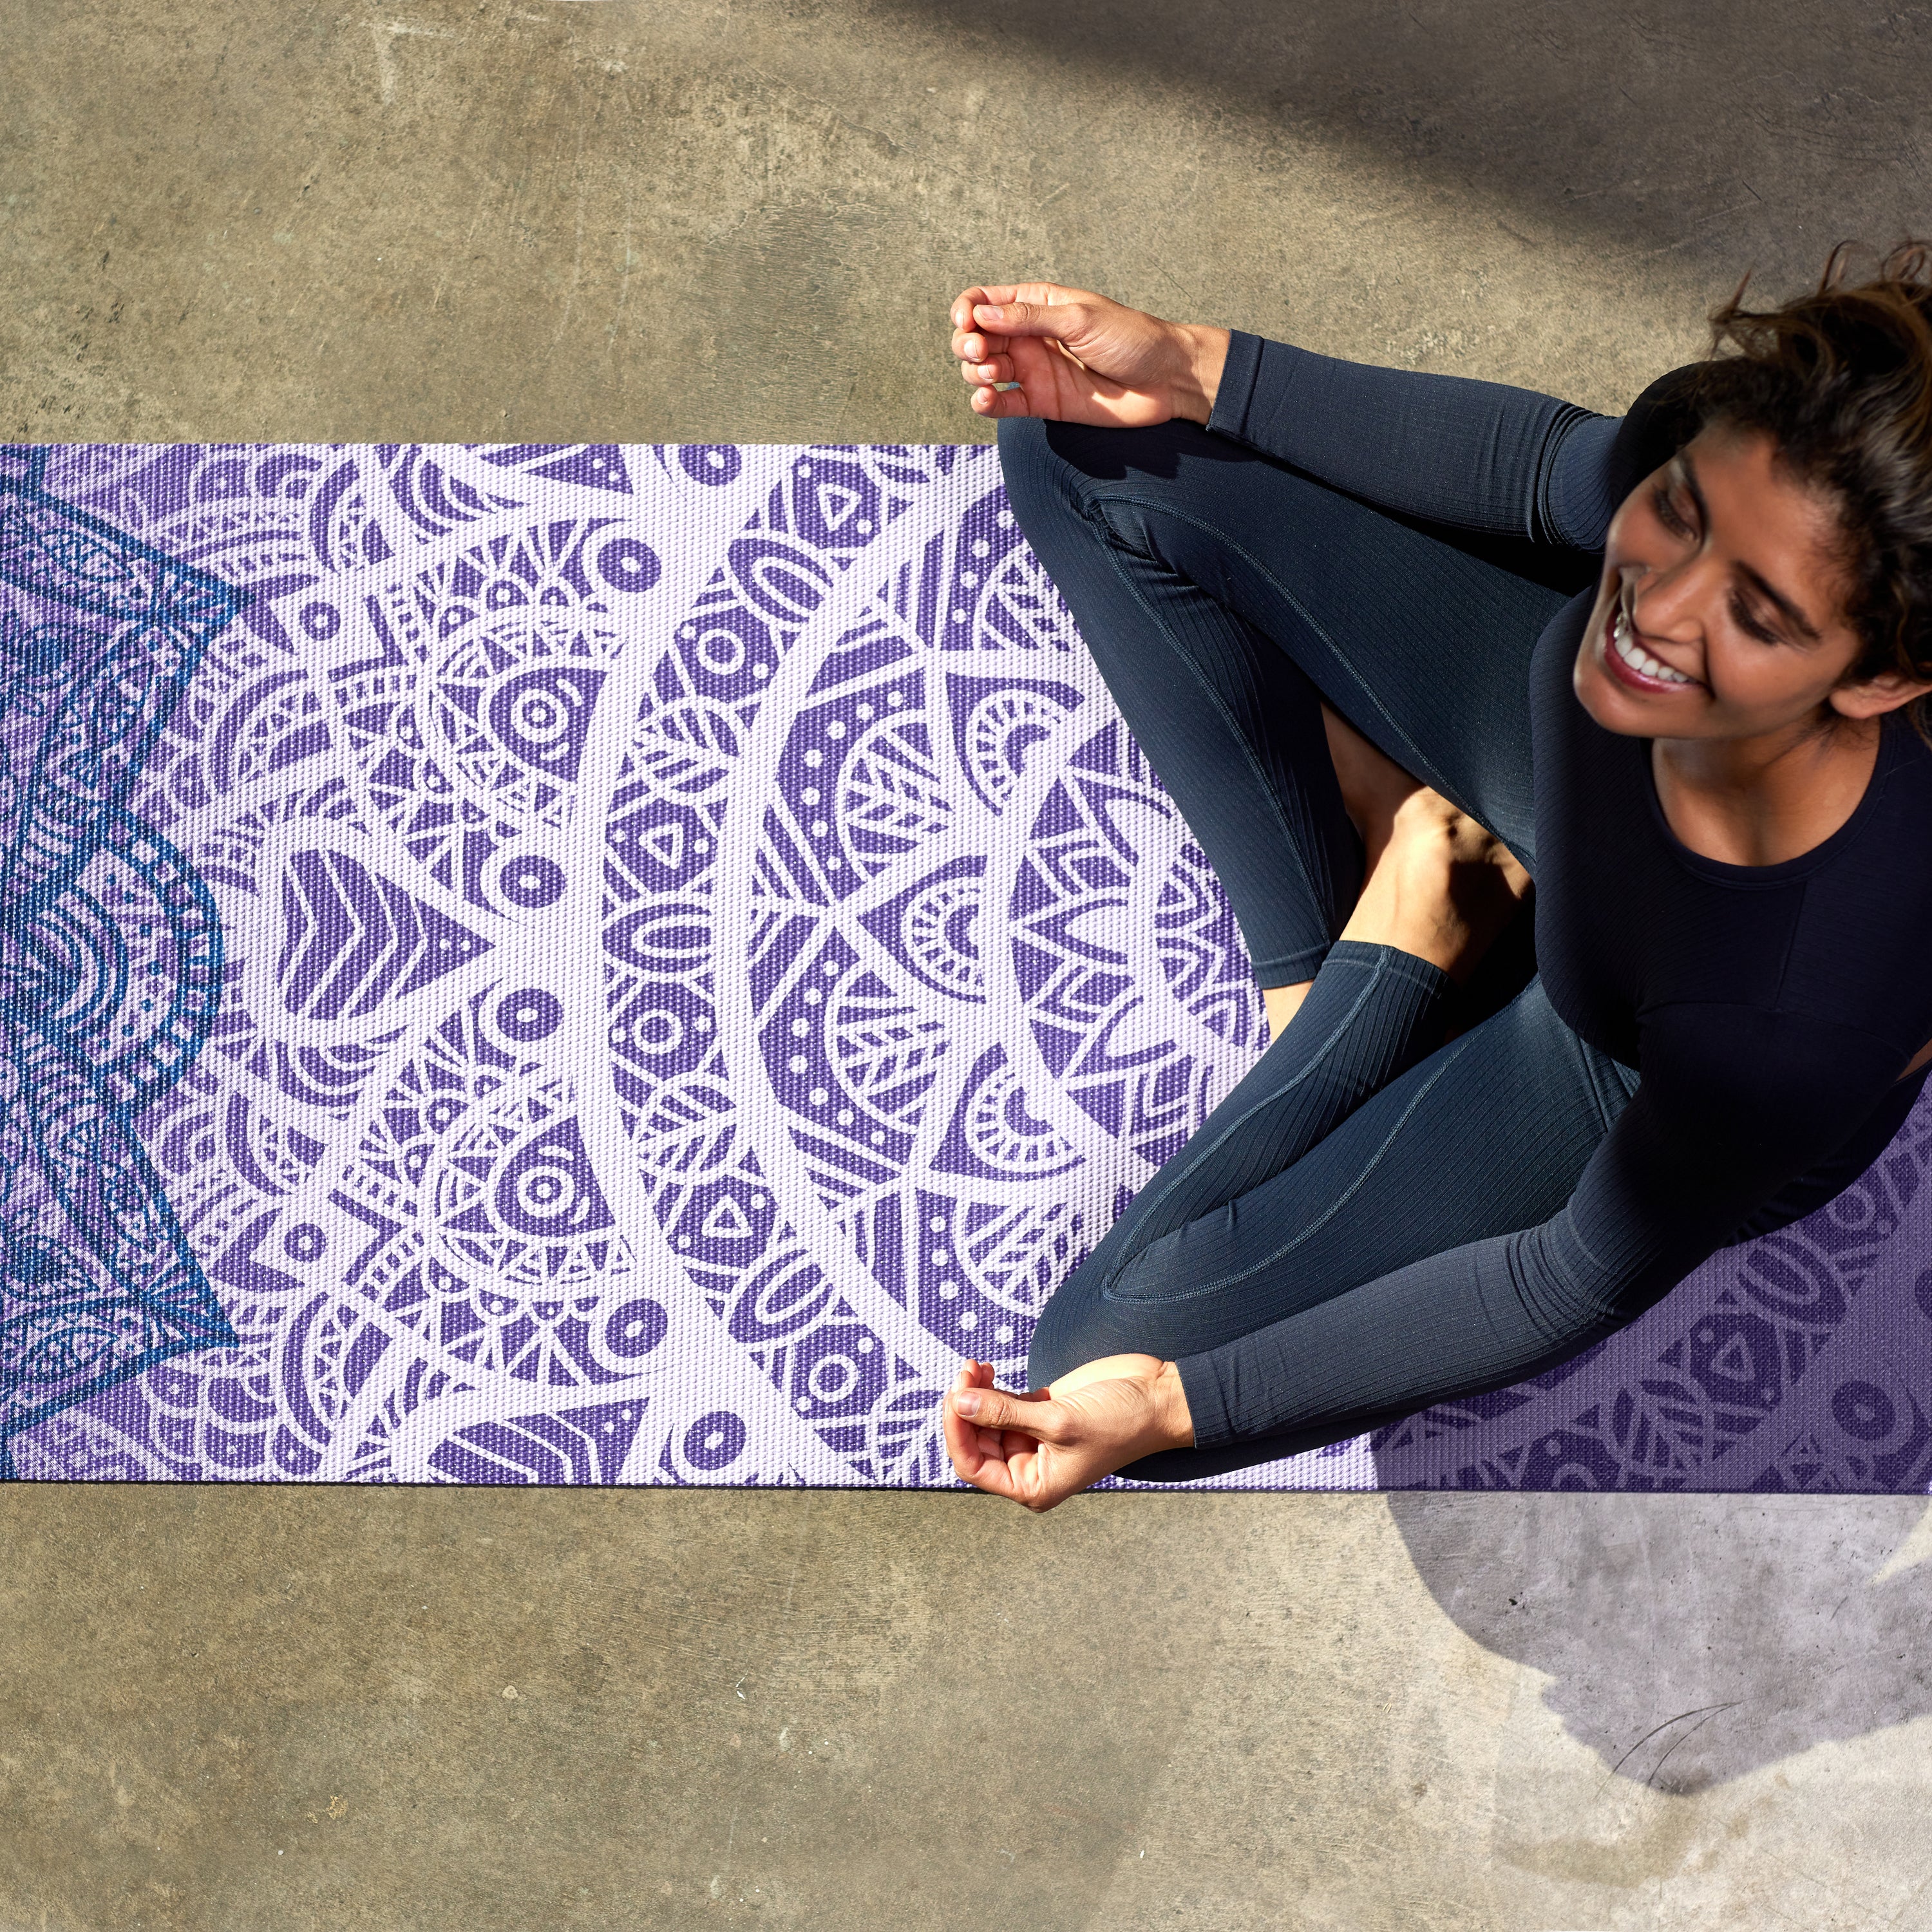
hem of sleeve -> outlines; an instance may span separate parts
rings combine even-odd
[[[1619,500],[1612,500],[1609,469],[1620,419],[1605,418],[1570,405],[1569,412],[1552,422],[1539,470],[1533,538],[1594,554],[1602,550]]]
[[[1178,1358],[1174,1363],[1195,1429],[1194,1448],[1204,1448],[1229,1443],[1236,1439],[1210,1355],[1204,1354]]]
[[[1216,394],[1206,427],[1210,431],[1246,441],[1245,427],[1263,346],[1263,338],[1245,332],[1232,331],[1228,350]]]

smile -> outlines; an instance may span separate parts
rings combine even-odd
[[[1630,631],[1627,614],[1620,608],[1607,629],[1606,666],[1624,681],[1638,688],[1652,691],[1694,688],[1698,681],[1660,662],[1637,644]]]

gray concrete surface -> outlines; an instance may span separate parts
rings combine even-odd
[[[1611,1928],[1912,1928],[1932,1923],[1932,1696],[1925,1660],[1932,1531],[1914,1499],[1183,1496],[1080,1498],[1045,1520],[953,1496],[14,1489],[0,1496],[0,1928],[7,1931],[782,1925],[1611,1932]],[[12,438],[967,439],[981,436],[944,360],[945,302],[967,280],[1025,272],[1363,357],[1531,382],[1609,409],[1700,344],[1701,314],[1750,268],[1780,293],[1814,272],[1829,241],[1926,226],[1932,13],[1862,0],[1636,9],[1480,0],[1456,5],[1077,0],[1000,15],[902,0],[405,0],[207,8],[177,0],[0,0],[0,430]]]

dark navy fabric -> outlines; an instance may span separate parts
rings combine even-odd
[[[1618,420],[1504,386],[1358,366],[1237,334],[1211,422],[1125,432],[1017,420],[1000,424],[1001,458],[1016,514],[1066,600],[1119,707],[1223,883],[1262,986],[1316,980],[1304,1011],[1060,1287],[1039,1323],[1029,1372],[1036,1387],[1098,1355],[1140,1349],[1178,1360],[1202,1446],[1136,1465],[1135,1476],[1181,1479],[1340,1439],[1436,1401],[1498,1388],[1558,1364],[1630,1320],[1719,1246],[1810,1212],[1857,1177],[1899,1127],[1924,1076],[1898,1076],[1932,1030],[1932,754],[1901,713],[1887,720],[1875,776],[1852,820],[1815,850],[1776,868],[1733,868],[1688,852],[1668,830],[1652,782],[1648,742],[1604,732],[1581,710],[1569,683],[1615,508],[1684,434],[1686,371],[1665,378]],[[1442,1043],[1456,1002],[1441,975],[1393,949],[1334,945],[1359,886],[1360,859],[1320,730],[1319,698],[1503,839],[1534,876],[1534,978],[1505,1006]]]

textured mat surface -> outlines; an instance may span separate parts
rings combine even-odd
[[[1225,899],[1010,520],[988,448],[383,446],[15,448],[0,470],[5,1048],[0,1085],[0,1370],[8,1472],[28,1478],[931,1485],[952,1480],[934,1436],[937,1394],[964,1353],[1019,1369],[1043,1298],[1264,1048],[1262,1009]],[[1542,1381],[1216,1486],[1922,1490],[1932,1469],[1932,1113],[1922,1106],[1866,1179],[1800,1226],[1718,1256],[1633,1328]]]

